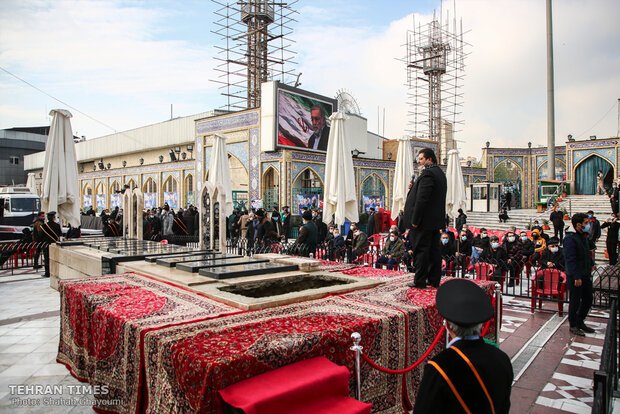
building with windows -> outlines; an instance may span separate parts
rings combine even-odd
[[[47,127],[18,127],[0,130],[0,162],[0,186],[26,184],[27,178],[27,174],[24,168],[24,156],[39,152],[44,151],[49,131],[49,126]]]

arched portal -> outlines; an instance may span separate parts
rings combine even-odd
[[[281,207],[279,205],[279,174],[275,168],[269,167],[263,175],[263,180],[262,185],[263,193],[264,207],[267,211],[271,211],[275,206]]]
[[[370,207],[374,207],[376,211],[379,208],[385,208],[385,199],[386,193],[385,188],[385,184],[379,175],[372,173],[364,179],[361,186],[360,203],[362,213],[369,212]]]
[[[596,154],[592,154],[580,162],[575,168],[575,194],[583,194],[592,195],[596,193],[597,181],[597,174],[599,170],[604,174],[604,184],[606,187],[610,187],[612,183],[614,175],[614,167],[608,160]]]
[[[176,179],[171,176],[167,178],[162,187],[163,189],[163,202],[168,204],[171,209],[179,209],[179,200],[178,183]]]
[[[502,183],[503,185],[502,191],[503,195],[509,192],[511,193],[511,208],[520,209],[522,204],[522,185],[523,171],[520,165],[513,160],[509,159],[505,159],[496,166],[494,172],[494,181]]]
[[[310,208],[315,207],[319,207],[319,200],[323,200],[323,183],[320,177],[311,167],[307,167],[298,175],[294,181],[291,193],[292,197],[292,214],[300,214],[301,207],[306,207]]]

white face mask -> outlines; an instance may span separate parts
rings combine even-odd
[[[333,233],[334,237],[338,237],[339,235],[339,233],[337,232],[335,232]]]
[[[513,242],[515,241],[515,237],[513,236],[509,237],[507,237],[507,239],[509,242]]]
[[[355,236],[359,236],[360,232],[359,234],[359,231],[355,231],[354,234]]]
[[[390,236],[390,240],[393,242],[397,239],[393,236]]]
[[[527,236],[525,236],[521,237],[522,242],[523,241],[526,241],[527,240]]]
[[[481,238],[486,238],[487,236],[487,234],[481,234]]]
[[[559,249],[558,247],[549,247],[549,250],[553,253],[557,253]]]

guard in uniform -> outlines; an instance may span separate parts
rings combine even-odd
[[[44,260],[44,277],[50,277],[49,268],[49,244],[59,241],[62,234],[62,230],[59,224],[55,222],[56,212],[52,211],[47,213],[47,217],[48,221],[46,223],[42,223],[40,227],[41,240],[44,244],[43,250]]]
[[[414,414],[435,413],[508,413],[510,409],[510,396],[513,377],[513,369],[509,358],[505,353],[494,346],[486,343],[480,336],[483,324],[495,314],[489,296],[477,285],[468,279],[451,279],[440,286],[437,292],[436,301],[439,313],[445,318],[451,340],[446,348],[426,365],[415,403]]]
[[[104,228],[103,231],[105,237],[118,237],[122,236],[122,231],[121,227],[117,224],[115,219],[110,217],[107,222],[107,223]]]

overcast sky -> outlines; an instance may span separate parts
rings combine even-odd
[[[225,102],[213,80],[215,45],[221,45],[211,33],[215,5],[207,1],[64,1],[0,0],[0,66],[99,122],[73,110],[73,133],[91,138],[166,120],[173,103],[175,116],[189,115],[221,107]],[[462,18],[468,50],[464,83],[464,124],[457,137],[462,155],[479,156],[486,140],[493,146],[526,146],[529,140],[534,146],[546,144],[546,43],[545,0],[451,0],[443,3],[443,12]],[[386,109],[385,136],[395,139],[408,133],[406,71],[400,60],[405,54],[406,31],[412,28],[413,14],[417,23],[426,23],[440,7],[440,1],[301,0],[294,6],[299,12],[294,37],[302,88],[331,97],[344,88],[355,96],[372,132],[378,131],[377,108]],[[556,143],[563,144],[568,133],[577,138],[617,136],[618,132],[618,100],[620,93],[620,0],[555,0],[554,5],[554,29],[556,100]],[[0,69],[0,128],[49,125],[49,110],[65,106]]]

